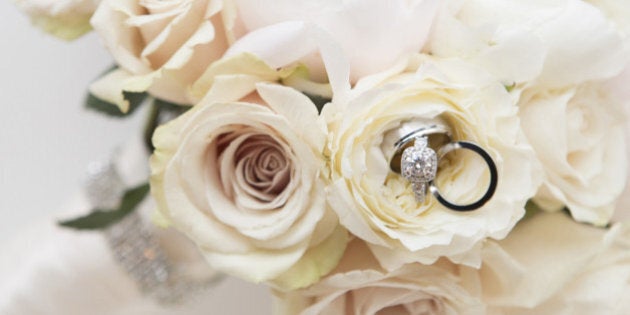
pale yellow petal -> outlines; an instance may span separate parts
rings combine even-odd
[[[90,85],[89,89],[91,94],[104,101],[117,105],[120,110],[125,114],[129,109],[129,102],[125,100],[123,94],[125,81],[133,76],[130,73],[121,69],[116,69],[106,74]]]
[[[271,284],[277,288],[285,290],[293,290],[303,288],[316,282],[323,276],[335,268],[343,256],[347,243],[349,240],[349,235],[343,227],[338,226],[328,238],[319,244],[309,249],[300,260],[294,266],[277,278],[271,281]]]
[[[251,54],[245,53],[222,59],[212,64],[193,85],[191,90],[191,94],[199,99],[203,97],[211,88],[217,76],[231,74],[245,74],[258,77],[260,81],[266,81],[270,82],[279,80],[280,76],[278,72],[273,69],[262,60]]]

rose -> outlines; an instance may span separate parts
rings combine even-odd
[[[185,105],[198,102],[206,90],[191,87],[192,83],[198,80],[212,62],[227,53],[227,58],[244,52],[255,54],[276,68],[294,67],[299,61],[313,63],[318,67],[303,70],[304,74],[285,84],[294,85],[314,95],[331,97],[331,87],[323,88],[317,83],[304,84],[304,78],[318,78],[320,82],[330,83],[333,91],[337,87],[349,88],[349,67],[339,43],[321,27],[312,23],[291,19],[285,22],[245,29],[240,14],[232,1],[180,0],[166,4],[156,0],[144,0],[137,3],[127,3],[120,0],[106,0],[95,13],[92,23],[121,68],[111,72],[90,86],[90,91],[99,98],[117,105],[125,113],[130,105],[122,92],[148,92],[161,99]],[[335,92],[337,99],[344,93]],[[430,3],[423,6],[431,9]],[[191,88],[197,93],[188,93]]]
[[[626,118],[630,107],[630,91],[626,88],[630,82],[630,64],[621,74],[607,82],[606,86],[609,93],[611,93],[611,97],[623,102],[623,106],[626,110]],[[626,186],[617,203],[615,212],[612,219],[614,221],[630,221],[630,185],[626,181]],[[626,156],[630,157],[630,131],[630,119],[626,119],[625,128],[625,138],[626,142],[625,146],[626,150]],[[630,178],[630,167],[628,167],[628,173],[625,178]]]
[[[250,54],[263,61],[270,67],[283,70],[280,79],[282,84],[293,87],[305,93],[326,99],[345,100],[348,96],[350,88],[349,75],[349,65],[339,44],[320,28],[308,23],[297,21],[289,21],[268,26],[249,33],[235,42],[225,54],[224,59],[244,54]],[[206,70],[192,87],[192,95],[201,98],[216,87],[231,83],[220,74],[229,74],[230,69],[225,69],[218,67],[211,67]],[[302,57],[313,53],[321,58],[320,62],[326,72],[324,82],[314,82],[309,69],[299,62]],[[236,79],[242,81],[248,77],[246,77]]]
[[[347,104],[332,103],[323,109],[330,122],[332,183],[328,190],[330,204],[339,216],[341,224],[358,237],[366,241],[380,263],[387,269],[392,270],[407,262],[419,262],[429,265],[443,255],[456,262],[476,266],[480,263],[477,249],[486,237],[503,238],[523,215],[525,202],[533,195],[540,182],[541,175],[532,150],[522,137],[516,107],[506,89],[481,69],[455,61],[441,61],[424,55],[411,60],[404,72],[395,70],[359,81],[353,93],[355,97]],[[425,204],[416,203],[409,182],[389,168],[389,160],[395,139],[388,141],[383,140],[404,123],[429,119],[443,119],[453,130],[454,139],[473,141],[482,147],[493,157],[498,169],[498,187],[492,199],[480,209],[464,213],[447,209],[430,196]],[[475,154],[447,155],[441,164],[436,182],[445,196],[458,203],[473,202],[487,190],[490,175],[483,160]]]
[[[264,82],[278,80],[277,72],[250,55],[241,55],[214,63],[213,69],[232,69],[220,77],[230,85],[217,84],[202,102],[175,120],[157,129],[154,136],[155,152],[151,160],[151,187],[160,212],[166,220],[193,240],[213,268],[255,282],[274,280],[275,285],[285,288],[293,288],[308,285],[333,268],[340,258],[346,243],[346,232],[338,226],[334,213],[329,210],[325,200],[324,163],[323,150],[326,138],[326,126],[318,117],[316,107],[306,96],[291,88]],[[243,68],[247,73],[236,71]]]
[[[592,314],[627,314],[630,307],[627,298],[630,293],[630,232],[629,226],[616,225],[609,229],[603,229],[577,223],[564,213],[547,213],[543,212],[519,224],[507,238],[497,243],[490,242],[484,250],[484,263],[478,274],[483,294],[483,300],[489,307],[489,314],[575,314],[579,315]],[[470,283],[477,284],[476,280],[471,276]]]
[[[613,214],[616,202],[625,187],[627,179],[627,154],[625,148],[625,127],[627,119],[621,103],[607,88],[606,83],[596,82],[554,90],[532,87],[522,94],[519,103],[522,127],[544,168],[546,176],[543,185],[534,199],[538,205],[547,210],[559,210],[567,206],[576,220],[603,226],[607,224]]]
[[[379,267],[378,263],[363,242],[355,240],[348,245],[348,249],[338,267],[328,276],[307,289],[289,293],[276,293],[274,300],[276,314],[383,314],[484,314],[484,307],[479,298],[461,286],[458,267],[444,260],[429,266],[417,264],[407,265],[397,270],[388,272]]]
[[[619,0],[588,0],[587,2],[596,7],[604,13],[616,26],[623,35],[625,39],[626,45],[630,45],[628,41],[630,38],[630,23],[628,20],[628,16],[630,16],[630,5],[627,1]]]
[[[190,86],[212,62],[222,56],[228,46],[228,36],[235,19],[232,11],[221,1],[199,0],[179,0],[166,2],[158,0],[126,1],[115,0],[104,0],[95,13],[91,21],[94,28],[107,46],[120,68],[108,74],[92,85],[91,90],[98,97],[116,104],[125,112],[129,104],[124,100],[122,92],[142,92],[147,91],[157,97],[168,101],[183,104],[190,104],[192,100],[187,94],[187,90]]]
[[[16,5],[23,11],[30,16],[32,24],[53,35],[66,40],[72,40],[77,38],[91,30],[89,21],[96,8],[100,0],[14,0]]]
[[[506,85],[514,85],[514,97],[520,97],[519,104],[524,129],[547,173],[547,179],[536,200],[546,209],[557,209],[567,205],[578,220],[605,225],[610,218],[615,200],[619,196],[626,164],[619,125],[623,120],[616,102],[607,96],[607,80],[619,74],[626,65],[628,58],[622,35],[599,9],[585,2],[571,0],[534,3],[520,0],[500,1],[475,0],[452,5],[437,18],[435,30],[428,48],[435,56],[450,57],[461,57],[490,71]],[[587,141],[582,141],[580,137],[586,137]]]
[[[536,80],[542,85],[550,87],[561,87],[590,80],[606,79],[619,72],[619,67],[627,58],[627,53],[622,50],[622,39],[619,33],[599,10],[586,2],[578,0],[545,1],[511,0],[503,1],[485,0],[451,1],[436,19],[427,48],[433,56],[459,58],[478,65],[497,76],[504,84],[508,85]]]
[[[376,0],[364,1],[297,1],[293,0],[275,1],[238,0],[236,3],[245,31],[251,31],[264,27],[287,21],[300,21],[312,24],[330,34],[333,39],[340,44],[350,63],[351,69],[351,78],[353,82],[363,76],[385,70],[393,65],[398,60],[410,54],[420,52],[426,40],[440,1],[433,0],[407,1],[398,0],[385,2]],[[320,61],[314,53],[301,60],[309,66],[312,76],[322,78],[324,74]],[[275,32],[271,40],[283,43],[294,35],[293,29],[286,29],[281,32]]]

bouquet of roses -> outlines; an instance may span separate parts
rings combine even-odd
[[[157,207],[153,220],[157,225],[174,227],[193,241],[212,269],[253,282],[268,284],[273,290],[277,314],[628,314],[630,308],[630,227],[622,221],[630,217],[630,203],[622,198],[628,175],[626,141],[630,95],[630,3],[624,0],[468,0],[365,1],[141,0],[16,0],[39,27],[69,40],[94,28],[117,64],[91,84],[87,105],[108,115],[126,116],[143,106],[150,106],[146,145],[151,148],[149,189]],[[97,228],[114,224],[134,209],[123,201],[121,209],[94,213],[62,224],[77,228]],[[130,190],[142,199],[148,188]]]

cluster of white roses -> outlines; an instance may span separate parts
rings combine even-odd
[[[630,227],[614,222],[630,218],[630,200],[621,199],[628,175],[626,140],[627,111],[630,100],[630,2],[623,0],[467,0],[320,1],[188,0],[100,0],[90,22],[120,66],[90,87],[93,94],[126,110],[129,106],[122,92],[145,92],[170,102],[195,105],[184,114],[156,130],[153,139],[156,148],[151,161],[151,191],[158,204],[161,223],[173,225],[194,241],[213,268],[251,281],[267,283],[275,289],[278,313],[331,314],[621,314],[630,312]],[[389,168],[390,147],[386,140],[388,133],[411,121],[438,119],[448,122],[456,139],[472,140],[488,151],[498,166],[499,181],[495,196],[480,209],[466,213],[451,211],[431,198],[425,204],[416,203],[410,183]],[[437,180],[444,193],[455,200],[472,200],[484,192],[488,178],[483,162],[474,156],[462,155],[442,163]],[[93,0],[70,1],[79,14],[95,4]],[[312,96],[329,100],[319,113]],[[523,219],[527,207],[545,210]],[[46,5],[30,10],[40,17]],[[50,9],[49,21],[59,12]]]

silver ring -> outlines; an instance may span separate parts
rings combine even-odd
[[[456,142],[452,142],[442,147],[439,151],[440,158],[452,151],[458,149],[467,149],[476,153],[482,157],[488,166],[490,173],[490,182],[486,192],[482,197],[473,203],[462,205],[450,202],[442,196],[432,180],[430,184],[430,190],[433,195],[441,204],[450,209],[457,211],[470,211],[475,210],[483,206],[491,199],[495,192],[498,184],[498,173],[496,165],[490,155],[481,147],[471,142],[465,141],[458,141]]]
[[[439,155],[430,147],[428,137],[435,134],[445,134],[450,141],[450,131],[445,126],[437,124],[429,124],[405,133],[399,140],[394,143],[394,152],[390,161],[390,166],[393,171],[398,172],[406,179],[410,181],[417,201],[424,202],[428,189],[443,206],[456,211],[470,211],[480,208],[490,200],[496,191],[498,180],[498,171],[492,158],[483,148],[472,142],[464,141],[449,142],[439,148]],[[458,149],[465,149],[473,151],[482,157],[488,166],[490,173],[490,182],[487,190],[482,197],[473,203],[461,205],[446,200],[440,193],[434,182],[436,176],[439,159],[443,158],[447,153]],[[400,159],[396,158],[404,148]],[[408,145],[413,141],[413,146]]]
[[[432,124],[427,126],[419,128],[408,133],[401,137],[394,145],[395,149],[399,150],[412,140],[413,140],[419,137],[425,137],[434,134],[446,134],[450,139],[451,135],[450,132],[445,126],[436,124]]]

